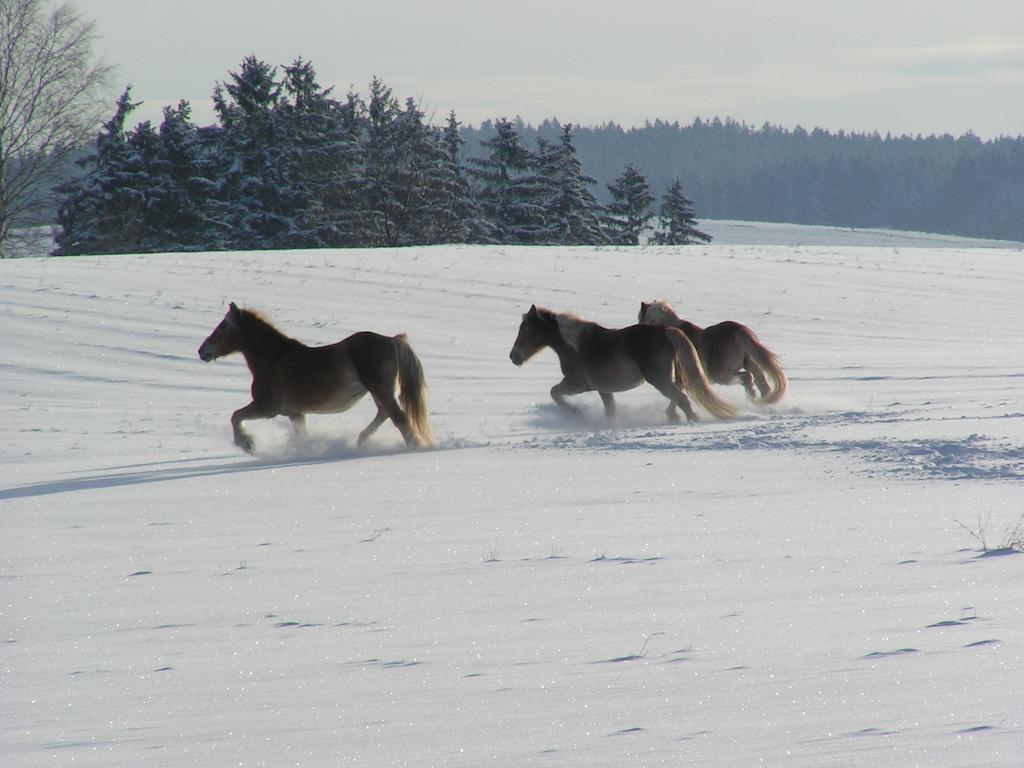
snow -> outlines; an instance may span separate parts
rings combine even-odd
[[[935,241],[913,247],[876,235],[857,246],[797,232],[789,243],[766,227],[762,244],[719,243],[687,248],[552,248],[474,247],[20,259],[0,262],[0,522],[0,764],[7,766],[361,765],[462,766],[1015,766],[1024,754],[1024,555],[985,558],[961,523],[997,541],[1024,513],[1024,271],[1019,250]],[[561,417],[546,393],[560,375],[550,350],[516,369],[507,358],[522,314],[532,302],[614,326],[634,322],[640,301],[659,297],[696,322],[740,319],[782,358],[791,389],[773,409],[748,404],[739,386],[717,389],[744,410],[735,421],[665,426],[662,397],[648,386],[619,396],[623,421],[608,428],[597,394],[581,395],[582,421]],[[240,358],[203,365],[195,351],[232,302],[261,309],[285,332],[314,345],[360,330],[407,331],[427,373],[437,450],[407,451],[390,423],[361,451],[354,439],[374,414],[369,402],[341,415],[310,417],[310,438],[297,444],[285,419],[249,423],[259,454],[250,458],[232,446],[228,417],[247,401],[248,373]]]

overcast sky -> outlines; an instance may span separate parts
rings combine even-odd
[[[550,117],[587,126],[613,121],[629,127],[657,118],[688,123],[696,117],[731,117],[748,123],[917,134],[974,132],[984,138],[1024,134],[1024,0],[703,0],[505,0],[160,0],[75,0],[83,16],[96,22],[99,52],[116,70],[117,91],[131,82],[135,99],[146,101],[135,117],[158,120],[161,106],[184,98],[192,101],[196,123],[213,123],[210,93],[249,53],[278,66],[300,56],[312,62],[323,85],[334,84],[340,96],[352,88],[364,94],[370,77],[380,76],[401,99],[412,96],[438,121],[453,109],[462,122],[474,125],[487,118],[519,115],[531,123]]]

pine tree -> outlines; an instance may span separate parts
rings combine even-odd
[[[680,181],[677,179],[672,182],[663,198],[659,213],[660,230],[654,235],[651,242],[658,245],[681,245],[711,241],[712,237],[697,229],[693,203],[685,195]]]
[[[289,187],[283,173],[282,154],[276,108],[281,97],[282,86],[277,80],[276,69],[251,56],[244,59],[239,73],[231,73],[231,82],[217,85],[214,92],[214,107],[221,123],[218,145],[218,198],[227,205],[226,217],[229,230],[227,245],[234,248],[251,249],[286,246],[292,231],[292,205],[288,199]]]
[[[604,210],[588,188],[597,181],[584,173],[573,143],[572,127],[568,124],[563,127],[558,143],[550,143],[538,136],[539,156],[539,172],[546,196],[545,213],[546,223],[544,241],[563,245],[590,245],[607,243],[608,239],[601,222]]]
[[[355,244],[353,219],[361,170],[361,155],[356,137],[350,132],[342,105],[330,97],[331,89],[324,89],[317,83],[315,70],[309,62],[299,59],[284,69],[283,94],[275,109],[280,170],[285,188],[282,195],[288,206],[289,230],[281,245],[285,247],[322,247]]]
[[[157,147],[149,171],[149,183],[145,191],[145,250],[150,251],[190,251],[219,249],[224,235],[217,218],[223,214],[223,206],[216,201],[212,167],[208,165],[207,146],[200,132],[191,122],[191,108],[187,101],[182,101],[175,107],[165,107],[163,119],[157,134]]]
[[[450,243],[478,242],[483,238],[488,226],[482,217],[482,212],[463,173],[461,162],[462,148],[464,142],[459,133],[460,124],[452,110],[440,139],[443,152],[440,179],[441,187],[438,216],[438,227],[435,243]]]
[[[444,131],[425,125],[422,113],[411,99],[400,119],[405,159],[403,170],[404,184],[415,193],[399,194],[405,205],[409,244],[459,243],[468,241],[475,219],[479,218],[478,209],[471,197],[468,185],[462,176],[459,161],[458,123],[453,112],[449,117],[448,127]]]
[[[373,246],[388,246],[397,244],[397,218],[400,214],[395,208],[393,189],[397,150],[394,126],[400,107],[391,90],[377,77],[370,82],[370,91],[367,103],[364,136],[362,141],[364,162],[362,188],[363,231],[365,244]]]
[[[127,116],[139,105],[130,100],[130,85],[118,99],[116,112],[102,127],[97,137],[95,152],[78,161],[85,173],[59,188],[63,198],[58,211],[59,232],[56,237],[56,255],[70,255],[88,253],[121,253],[136,250],[137,239],[143,230],[144,200],[139,187],[141,165],[137,153],[138,144],[131,146],[124,127]],[[153,130],[145,123],[144,134],[148,135]]]
[[[537,161],[533,153],[522,143],[516,126],[505,117],[494,122],[496,135],[480,142],[486,154],[485,158],[470,158],[468,172],[474,182],[478,203],[488,225],[488,231],[483,234],[482,242],[508,243],[536,243],[542,239],[546,225],[544,214],[544,188],[535,172]]]
[[[622,174],[607,186],[612,199],[605,222],[606,230],[612,243],[627,245],[638,245],[640,237],[652,217],[651,207],[655,200],[649,189],[646,179],[636,167],[630,164],[626,166]]]
[[[425,123],[423,114],[415,100],[410,98],[396,120],[397,145],[394,192],[396,209],[400,214],[397,220],[397,245],[428,244],[438,242],[438,231],[440,227],[445,184],[449,181],[446,177],[445,152],[439,131]]]

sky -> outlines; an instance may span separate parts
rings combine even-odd
[[[210,93],[250,54],[273,65],[286,65],[299,56],[312,62],[322,84],[365,94],[371,77],[381,77],[401,100],[412,96],[437,123],[454,110],[461,122],[476,125],[488,118],[520,116],[533,124],[548,118],[586,126],[614,122],[629,127],[658,119],[688,123],[695,118],[728,117],[752,124],[900,134],[974,133],[985,139],[1024,133],[1024,4],[1019,0],[859,0],[775,0],[768,2],[661,0],[518,0],[514,3],[485,0],[319,0],[179,0],[159,3],[134,0],[75,0],[74,5],[97,25],[97,52],[115,69],[114,92],[132,83],[134,97],[144,102],[135,117],[158,120],[163,105],[189,99],[197,124],[214,122]]]

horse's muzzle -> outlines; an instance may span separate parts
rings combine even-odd
[[[198,355],[200,359],[204,362],[208,362],[214,359],[214,356],[205,343],[198,350]]]
[[[509,354],[509,356],[514,365],[518,366],[522,365],[524,361],[521,355],[514,350]]]

